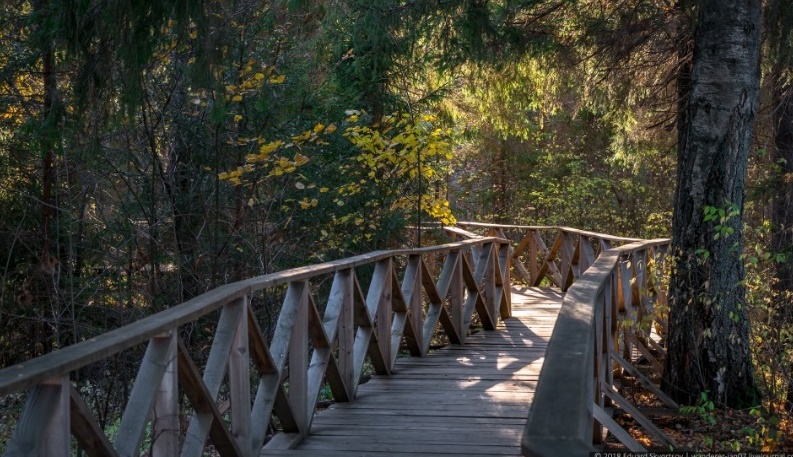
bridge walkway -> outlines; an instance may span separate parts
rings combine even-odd
[[[292,450],[263,449],[262,455],[301,456],[404,456],[413,455],[432,456],[517,456],[521,454],[520,441],[548,344],[563,297],[556,289],[525,288],[512,289],[512,317],[499,323],[499,331],[480,332],[469,337],[465,345],[444,347],[421,358],[412,357],[397,359],[393,376],[376,376],[359,386],[355,402],[337,403],[315,414],[309,436]]]

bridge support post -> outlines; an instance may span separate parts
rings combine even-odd
[[[58,378],[54,378],[44,383],[54,386],[57,386],[58,394],[53,407],[52,415],[42,437],[42,449],[39,455],[42,457],[64,457],[70,455],[70,383],[68,375]]]

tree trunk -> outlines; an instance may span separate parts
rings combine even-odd
[[[757,400],[749,349],[749,323],[745,307],[744,272],[741,258],[743,242],[741,223],[747,160],[759,90],[759,59],[761,15],[760,0],[702,0],[699,7],[688,101],[678,121],[678,178],[675,197],[672,246],[676,261],[670,284],[670,329],[663,387],[677,401],[692,404],[703,390],[712,399],[730,405],[745,405]],[[715,220],[707,220],[704,214],[709,208],[716,209]]]

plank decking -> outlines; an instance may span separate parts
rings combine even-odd
[[[499,323],[499,331],[478,333],[469,337],[464,346],[450,346],[434,352],[423,358],[405,358],[397,360],[392,377],[376,376],[359,387],[355,401],[351,403],[338,403],[315,415],[309,436],[295,450],[276,450],[265,448],[261,455],[296,456],[388,456],[405,457],[409,455],[476,456],[520,456],[520,440],[546,350],[561,303],[561,294],[550,289],[522,288],[512,290],[512,318]]]

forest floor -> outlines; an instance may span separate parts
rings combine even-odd
[[[760,407],[741,409],[719,408],[704,398],[698,405],[674,410],[667,409],[664,413],[646,416],[677,446],[676,450],[695,452],[735,453],[752,452],[778,452],[790,455],[793,451],[793,421],[790,414],[781,407],[776,407],[774,412],[769,412],[770,407]],[[664,405],[652,394],[637,383],[626,377],[620,389],[622,395],[644,410],[658,411],[664,409]],[[661,452],[670,450],[664,449],[660,441],[627,414],[622,414],[615,417],[616,421],[644,446],[649,450]],[[610,433],[605,444],[606,449],[625,449]]]

